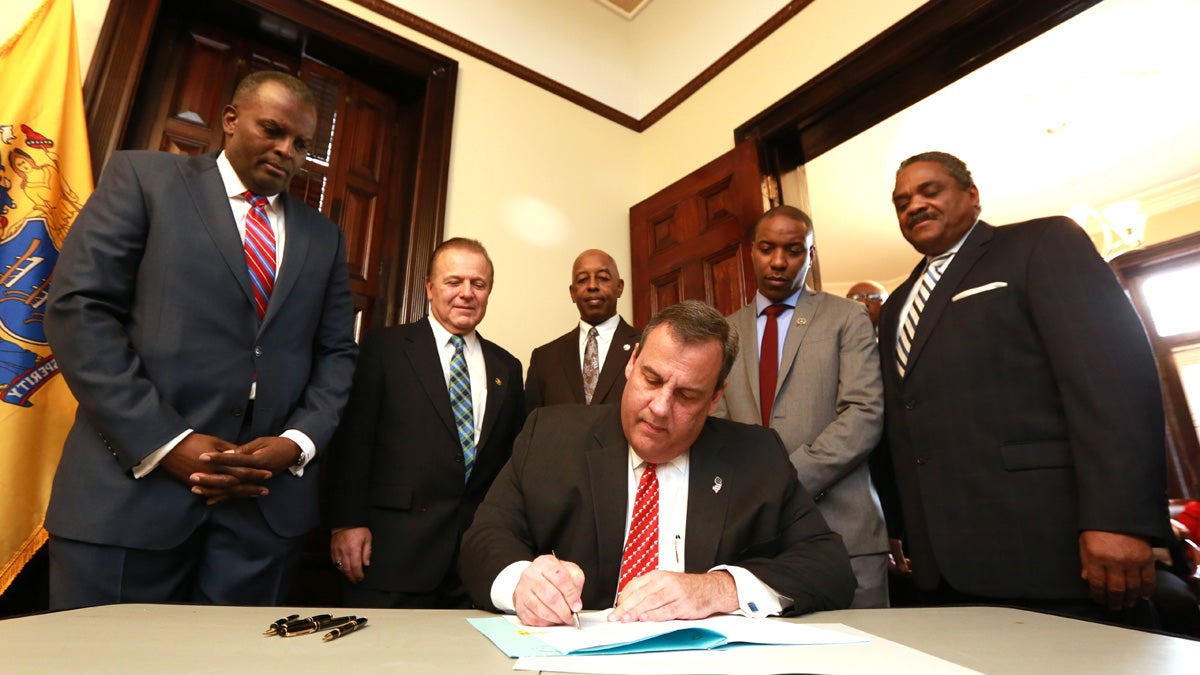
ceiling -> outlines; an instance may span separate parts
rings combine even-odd
[[[905,277],[916,257],[900,236],[889,203],[896,165],[907,156],[933,148],[955,153],[971,166],[980,190],[984,218],[997,224],[1066,211],[1081,201],[1100,207],[1129,197],[1160,197],[1164,191],[1200,192],[1200,42],[1193,33],[1200,24],[1200,0],[1107,0],[810,162],[806,167],[811,208],[817,226],[822,278],[831,291],[868,277],[889,283]],[[391,0],[394,4],[636,118],[663,102],[787,4],[787,0],[576,0],[572,2],[536,0]]]

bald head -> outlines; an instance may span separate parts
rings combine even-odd
[[[883,303],[887,299],[888,294],[884,286],[874,281],[862,281],[851,286],[847,293],[847,297],[863,304],[866,308],[873,326],[878,329],[880,311]]]
[[[623,294],[624,283],[620,276],[614,259],[606,252],[596,249],[590,249],[583,252],[575,259],[572,270],[572,280],[569,288],[572,301],[578,306],[581,320],[592,325],[599,325],[616,314],[617,299]]]

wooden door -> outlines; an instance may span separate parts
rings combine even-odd
[[[686,299],[699,299],[714,306],[726,316],[747,303],[756,288],[749,253],[747,230],[763,212],[761,177],[755,139],[747,139],[732,150],[630,209],[632,270],[631,275],[635,325],[645,325],[656,311]]]
[[[344,231],[355,314],[355,336],[372,324],[381,291],[378,279],[383,251],[393,153],[384,151],[396,145],[398,102],[380,90],[336,68],[299,55],[290,55],[270,46],[185,16],[164,32],[175,38],[157,41],[155,76],[139,95],[130,146],[196,156],[223,147],[221,115],[238,81],[253,71],[272,69],[293,73],[306,82],[313,91],[317,110],[317,127],[310,152],[287,190],[334,221]]]

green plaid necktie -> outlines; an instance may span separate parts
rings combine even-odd
[[[476,455],[474,432],[473,411],[470,380],[464,353],[464,341],[462,336],[452,334],[451,341],[455,350],[450,362],[449,394],[459,440],[462,448],[465,468],[465,481],[469,479]]]

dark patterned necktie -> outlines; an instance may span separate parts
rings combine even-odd
[[[593,326],[589,330],[585,347],[583,365],[583,371],[585,402],[590,404],[594,395],[599,373],[598,344],[597,340],[598,330]]]
[[[451,341],[455,349],[450,362],[449,395],[459,441],[462,448],[465,469],[465,481],[469,479],[476,455],[470,378],[464,354],[464,340],[462,336],[452,334]]]

